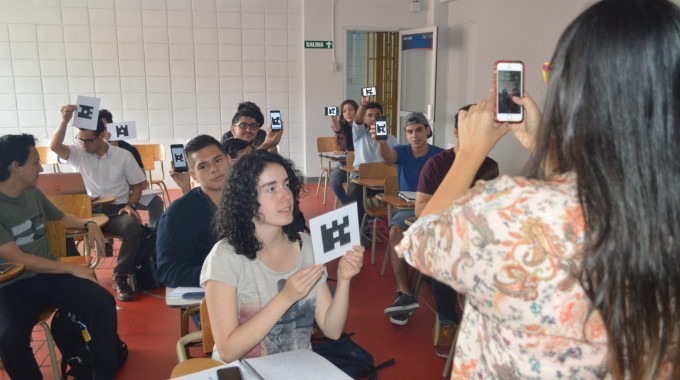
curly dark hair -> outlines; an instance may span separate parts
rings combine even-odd
[[[218,239],[225,239],[234,249],[236,253],[254,259],[258,251],[263,248],[262,243],[255,234],[255,225],[253,220],[258,217],[259,204],[257,184],[260,176],[267,165],[276,164],[281,165],[286,171],[288,175],[289,185],[294,201],[293,222],[283,227],[283,231],[291,242],[300,240],[299,232],[307,230],[304,216],[300,209],[299,200],[300,196],[305,194],[303,181],[301,173],[294,168],[293,162],[279,155],[262,150],[258,150],[241,157],[233,166],[224,187],[221,199],[221,203],[214,223]]]

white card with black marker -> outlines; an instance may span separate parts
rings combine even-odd
[[[314,253],[314,260],[316,264],[323,264],[342,256],[354,245],[360,245],[360,236],[358,218],[358,212],[356,203],[352,203],[345,206],[311,219],[309,222]]]
[[[76,105],[76,109],[73,116],[73,126],[79,128],[92,130],[96,130],[99,115],[100,101],[102,101],[98,98],[83,96],[78,96]]]
[[[106,125],[107,129],[110,134],[109,141],[127,140],[136,138],[136,121],[127,121],[125,122],[107,123]]]

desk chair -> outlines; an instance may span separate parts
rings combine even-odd
[[[172,369],[171,378],[177,377],[200,371],[206,369],[222,365],[223,363],[206,357],[200,358],[188,358],[187,349],[189,345],[197,341],[202,341],[203,351],[205,355],[211,355],[214,346],[214,342],[207,307],[207,301],[204,297],[200,304],[200,312],[202,331],[198,331],[190,333],[180,338],[177,343],[176,348],[178,359],[178,364]]]
[[[354,164],[354,151],[348,151],[347,153],[345,165],[341,165],[341,169],[346,171],[346,182],[342,185],[345,189],[345,191],[347,191],[350,181],[350,171],[348,170],[344,170],[347,169],[352,168]],[[335,210],[338,206],[338,199],[337,196],[334,202],[334,208]]]
[[[328,164],[327,167],[324,164],[324,158],[320,156],[320,166],[321,172],[318,181],[316,195],[317,199],[319,195],[320,185],[323,177],[324,183],[323,204],[326,205],[326,195],[328,183],[330,179],[331,165],[331,160],[327,159]],[[317,137],[317,153],[328,152],[332,152],[337,150],[336,141],[335,137]]]
[[[60,172],[60,168],[58,162],[58,158],[56,154],[48,147],[36,146],[36,148],[40,157],[40,161],[41,165],[50,167],[51,172],[56,173]]]
[[[372,223],[372,230],[371,239],[372,243],[371,260],[372,265],[375,261],[375,244],[378,237],[379,237],[377,229],[378,222],[387,218],[387,206],[373,197],[368,197],[367,187],[362,185],[363,199],[363,204],[365,213],[361,223],[360,230],[362,231],[367,222]],[[377,163],[365,163],[360,165],[358,171],[360,180],[378,179],[384,183],[385,178],[392,176],[396,176],[396,167],[393,165],[389,165],[383,162]],[[387,235],[382,236],[382,238],[387,241]],[[372,222],[367,219],[370,217],[374,218]]]
[[[85,249],[84,256],[66,257],[66,229],[61,221],[47,221],[45,227],[45,233],[50,249],[55,256],[61,261],[83,266],[88,266],[94,270],[98,264],[101,256],[102,247],[97,244],[95,248],[95,259],[91,260],[89,251]],[[40,315],[38,323],[42,328],[44,332],[48,351],[53,372],[54,379],[61,379],[61,373],[59,364],[57,359],[54,340],[48,321],[56,311],[57,309],[52,308],[44,310]]]
[[[450,375],[454,358],[456,345],[457,345],[457,339],[459,335],[460,328],[463,321],[462,319],[464,314],[465,306],[466,302],[465,301],[465,296],[458,294],[457,297],[458,303],[462,310],[461,317],[461,323],[457,327],[456,332],[453,339],[451,348],[449,352],[445,366],[443,371],[442,376],[448,378]],[[435,326],[437,332],[439,326]]]
[[[170,202],[170,198],[167,186],[164,181],[164,177],[165,173],[164,169],[165,153],[165,148],[163,144],[137,144],[133,146],[139,151],[146,176],[150,188],[155,185],[160,188],[163,200],[167,208]],[[153,172],[155,169],[155,163],[160,161],[161,179],[153,179]]]

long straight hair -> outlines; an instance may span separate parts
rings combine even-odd
[[[593,5],[572,22],[563,34],[553,56],[542,126],[539,132],[535,155],[529,165],[529,175],[538,178],[571,171],[577,174],[578,198],[584,210],[586,229],[584,258],[580,275],[582,284],[594,307],[602,316],[608,333],[609,369],[615,378],[647,379],[659,376],[664,362],[674,363],[673,378],[680,378],[678,349],[680,285],[680,133],[680,12],[677,6],[665,0],[605,0]]]

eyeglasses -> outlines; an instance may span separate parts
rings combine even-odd
[[[243,130],[250,129],[251,131],[255,131],[259,129],[260,127],[261,126],[257,123],[248,123],[242,122],[238,124],[233,124],[236,126],[240,129]]]
[[[98,137],[85,139],[82,139],[78,137],[76,137],[76,141],[77,141],[81,144],[90,144],[94,142]]]

